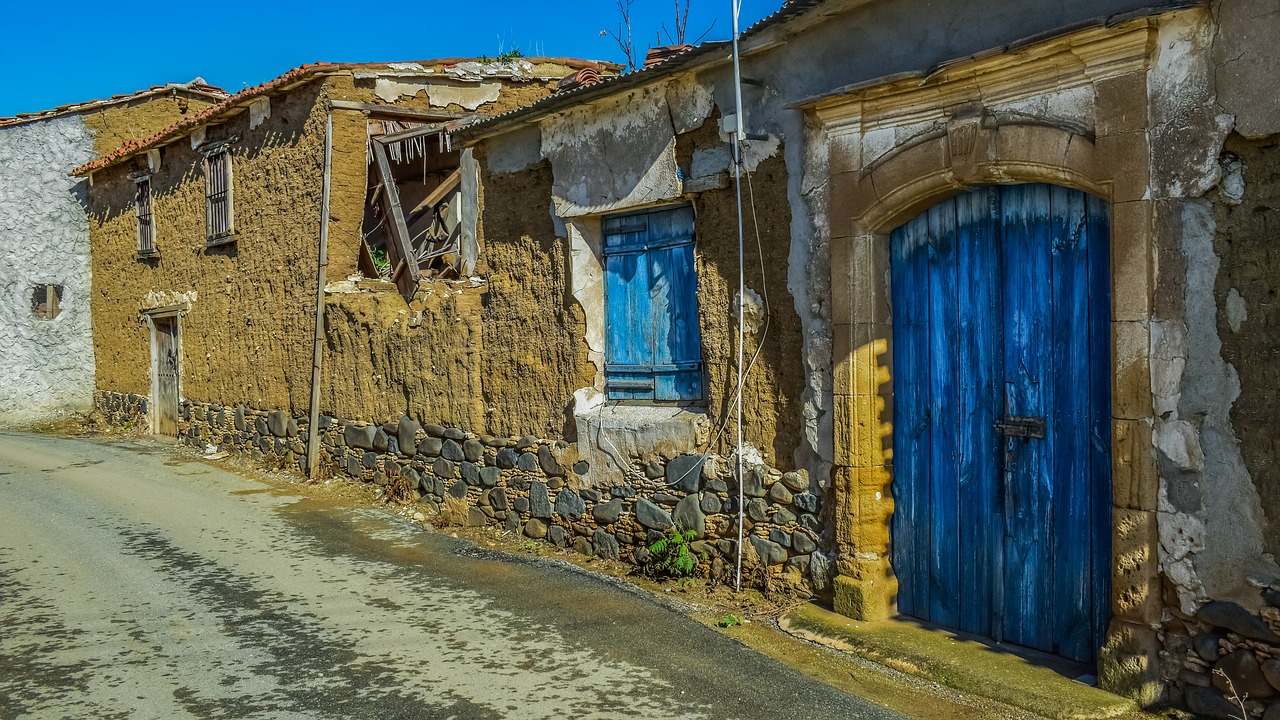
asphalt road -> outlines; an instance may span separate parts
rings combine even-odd
[[[812,680],[616,582],[539,560],[492,554],[375,512],[299,497],[198,462],[181,461],[161,446],[118,444],[0,433],[0,718],[873,718],[902,717]]]

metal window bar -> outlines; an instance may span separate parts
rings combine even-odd
[[[135,203],[136,207],[137,221],[138,251],[140,255],[150,255],[155,253],[155,231],[153,222],[150,185],[149,180],[143,180],[137,181]]]
[[[210,155],[206,159],[207,219],[207,239],[211,241],[231,235],[229,159],[227,152],[224,150]]]

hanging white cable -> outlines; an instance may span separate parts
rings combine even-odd
[[[745,272],[743,218],[743,203],[741,183],[741,145],[744,134],[744,125],[739,47],[739,30],[740,0],[731,0],[732,14],[732,51],[735,106],[734,104],[735,126],[733,136],[733,152],[734,172],[737,201],[739,277],[738,303],[737,388],[735,408],[737,430],[736,453],[736,465],[738,490],[735,592],[740,592],[741,584],[744,532],[744,498],[742,408],[743,370],[743,350],[745,334]]]

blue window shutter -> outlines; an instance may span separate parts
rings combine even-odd
[[[603,223],[606,278],[606,381],[609,398],[684,401],[702,399],[703,387],[693,248],[693,208],[683,207],[605,218]]]

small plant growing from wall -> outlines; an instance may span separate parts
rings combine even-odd
[[[687,578],[692,576],[696,569],[696,557],[691,548],[691,544],[696,538],[696,533],[691,530],[683,530],[677,526],[668,529],[662,538],[658,539],[648,547],[649,557],[642,570],[645,574],[655,578]]]

